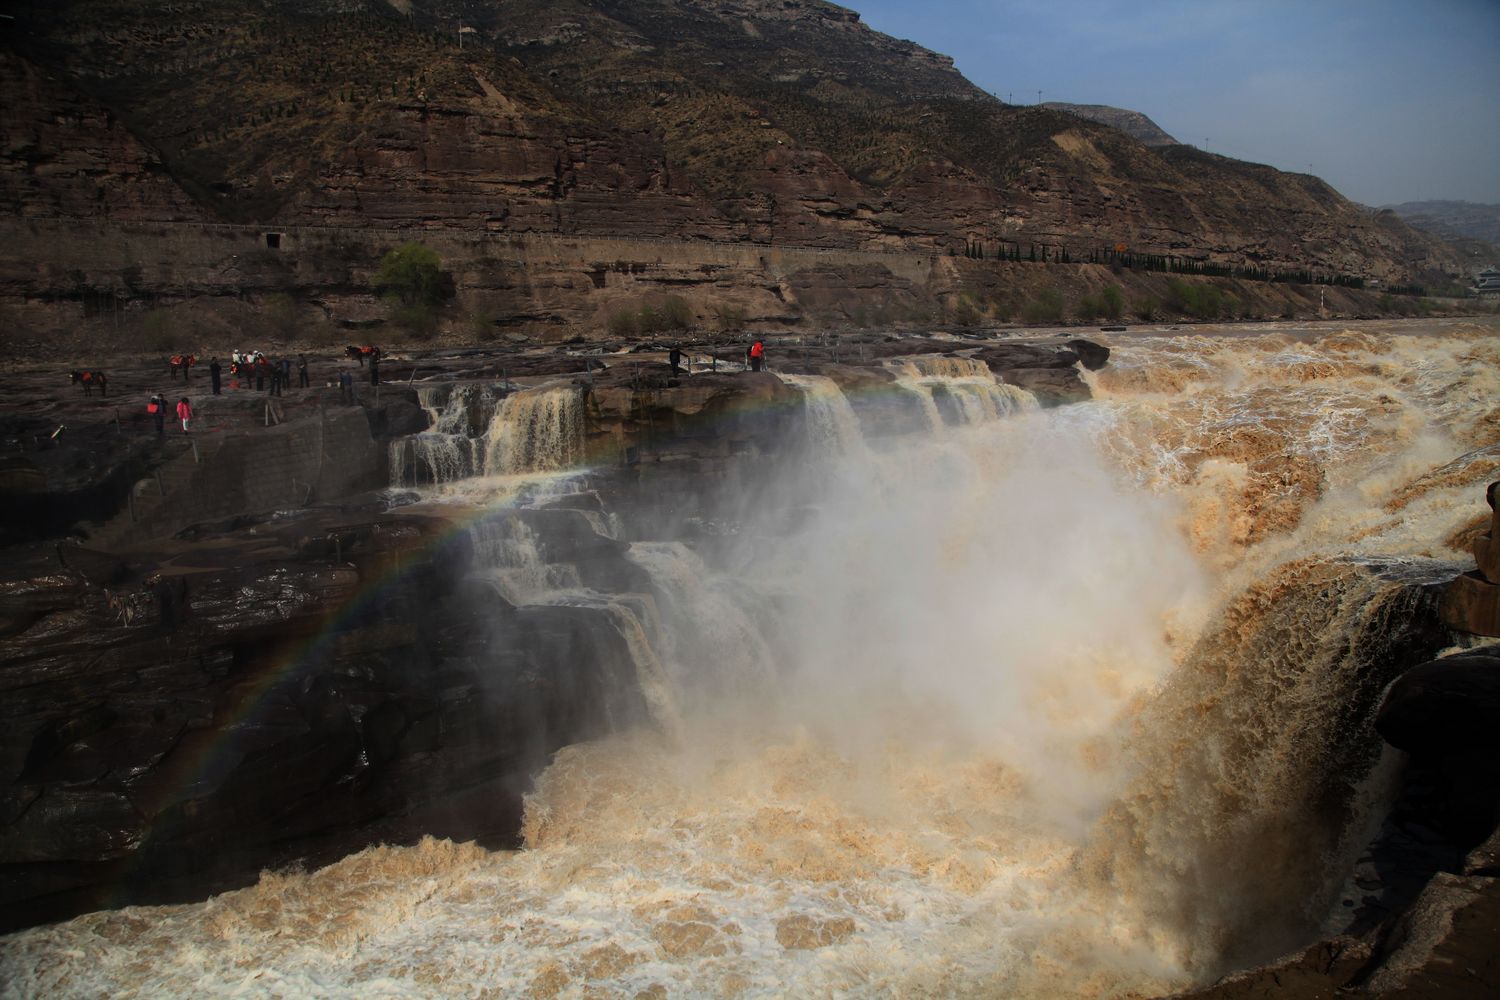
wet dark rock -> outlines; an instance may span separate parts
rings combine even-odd
[[[50,920],[104,905],[187,899],[251,881],[263,867],[307,858],[320,863],[374,842],[438,833],[507,847],[515,841],[522,795],[551,752],[564,745],[648,719],[626,639],[606,607],[513,607],[468,576],[476,533],[456,531],[445,518],[406,507],[389,515],[325,510],[256,519],[138,552],[119,578],[106,585],[54,567],[35,579],[12,567],[0,593],[51,596],[28,605],[37,618],[0,643],[0,906],[6,928]],[[641,587],[640,571],[623,559],[623,544],[593,532],[589,512],[559,507],[519,515],[547,557],[576,561],[580,576],[610,588]]]
[[[1361,995],[1376,997],[1439,997],[1457,1000],[1486,1000],[1500,995],[1500,908],[1500,879],[1441,873],[1432,880],[1412,907],[1402,914],[1386,939],[1375,972],[1362,982]]]
[[[1417,756],[1436,756],[1500,753],[1500,657],[1488,652],[1478,651],[1420,664],[1398,677],[1386,694],[1376,720],[1376,728],[1388,743]]]
[[[377,438],[388,439],[422,432],[429,427],[430,421],[426,412],[420,405],[415,390],[408,388],[394,388],[382,385],[378,406],[372,405],[366,409],[371,435]]]
[[[1301,951],[1262,966],[1229,975],[1208,986],[1170,995],[1172,1000],[1328,1000],[1355,978],[1370,960],[1374,947],[1367,941],[1345,935],[1318,942]]]
[[[1055,406],[1075,402],[1081,402],[1091,398],[1091,392],[1072,367],[1050,367],[1046,368],[1024,368],[1004,369],[1001,380],[1032,392],[1044,406]]]
[[[1079,338],[1067,341],[1065,346],[1073,351],[1077,356],[1079,362],[1088,370],[1100,370],[1107,365],[1110,355],[1110,350],[1102,345],[1083,339]]]

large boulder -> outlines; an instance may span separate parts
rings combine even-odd
[[[1376,729],[1387,742],[1416,756],[1441,756],[1500,753],[1500,655],[1500,647],[1487,647],[1487,651],[1449,657],[1414,666],[1391,684],[1377,713]]]

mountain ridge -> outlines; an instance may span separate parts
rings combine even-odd
[[[1500,246],[1500,204],[1477,203],[1460,200],[1422,200],[1382,206],[1386,210],[1392,211],[1414,227],[1426,230],[1448,239],[1481,241],[1490,245],[1491,254]]]
[[[1114,128],[1149,146],[1162,146],[1175,145],[1179,142],[1142,112],[1099,104],[1081,104],[1062,102],[1044,102],[1039,106],[1085,118]]]
[[[965,258],[1109,263],[1121,252],[1196,268],[1397,286],[1455,287],[1467,264],[1446,241],[1348,201],[1321,180],[1178,145],[1147,146],[1119,129],[1047,107],[1005,105],[964,79],[948,57],[868,29],[854,11],[817,0],[508,0],[504,4],[474,0],[286,0],[268,5],[241,0],[20,0],[0,53],[8,89],[26,96],[1,108],[0,195],[16,208],[5,228],[14,246],[43,265],[0,275],[0,295],[19,312],[64,328],[103,297],[144,309],[210,294],[218,303],[276,292],[314,303],[325,320],[368,324],[380,313],[365,283],[382,246],[441,232],[475,237],[446,240],[462,308],[515,325],[544,317],[551,331],[601,322],[632,295],[666,294],[701,241],[772,249],[915,255],[899,282],[862,258],[788,277],[767,254],[710,282],[758,322],[791,321],[798,293],[838,304],[828,316],[876,315],[856,302],[876,292],[910,307],[1007,316],[1048,277],[1017,264],[1012,292]],[[554,259],[498,262],[486,238],[535,236],[681,241],[655,289],[637,278],[662,260],[584,261],[585,279]],[[247,271],[242,245],[211,261],[183,255],[199,242],[140,230],[151,222],[230,224],[237,242],[277,230],[348,232],[348,239],[301,237]],[[100,224],[128,224],[129,263],[56,233],[75,223],[93,233]],[[1306,308],[1273,290],[1233,289],[1232,298],[1277,315]],[[1068,279],[1083,297],[1111,278],[1108,270]],[[706,285],[694,305],[701,315],[717,310]]]

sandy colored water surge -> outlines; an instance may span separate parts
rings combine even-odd
[[[1023,407],[889,448],[850,439],[847,409],[820,397],[822,457],[808,465],[826,492],[817,512],[790,538],[749,523],[731,575],[712,571],[677,542],[638,544],[632,555],[658,582],[651,632],[662,669],[641,682],[670,686],[673,723],[560,752],[527,802],[525,851],[499,854],[445,842],[368,850],[318,872],[266,874],[259,885],[193,905],[100,912],[0,940],[6,994],[21,996],[665,997],[670,996],[1150,996],[1214,976],[1230,956],[1319,920],[1342,844],[1298,828],[1305,778],[1320,766],[1320,706],[1339,698],[1347,667],[1337,639],[1396,612],[1359,562],[1468,558],[1451,547],[1483,512],[1482,487],[1500,471],[1500,353],[1494,328],[1459,325],[1400,333],[1365,330],[1117,339],[1111,367],[1091,376],[1096,402],[1042,413]],[[1277,816],[1286,845],[1263,836]]]

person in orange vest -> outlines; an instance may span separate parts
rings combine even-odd
[[[193,412],[188,399],[183,396],[177,405],[176,410],[177,414],[181,421],[184,433],[190,433],[190,422],[193,416]]]
[[[158,438],[164,436],[164,423],[167,403],[164,397],[159,393],[149,398],[147,409],[154,421]]]
[[[763,370],[764,356],[764,350],[763,343],[757,339],[749,349],[748,354],[750,361],[751,369],[756,372]]]

